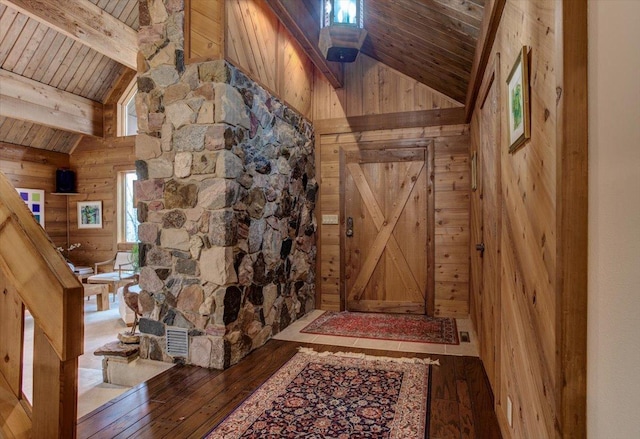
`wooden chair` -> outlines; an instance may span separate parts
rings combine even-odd
[[[112,259],[105,261],[96,263],[94,266],[94,275],[87,277],[87,284],[108,284],[110,288],[110,292],[114,294],[113,301],[115,300],[116,291],[121,284],[130,280],[134,277],[134,266],[132,253],[127,251],[116,252],[116,255]],[[99,267],[109,265],[112,271],[108,272],[101,272]]]

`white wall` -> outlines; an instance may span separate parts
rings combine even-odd
[[[627,439],[640,438],[640,0],[589,0],[589,262],[588,363],[588,405],[587,414],[588,435],[590,439]]]

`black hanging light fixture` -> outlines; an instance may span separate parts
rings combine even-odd
[[[364,29],[363,8],[364,0],[323,0],[321,31],[320,32],[319,47],[325,57],[328,61],[343,62],[354,62],[368,32]]]

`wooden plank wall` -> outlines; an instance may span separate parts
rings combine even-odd
[[[186,49],[188,62],[198,62],[203,60],[224,58],[261,85],[271,93],[277,96],[304,116],[311,119],[312,115],[312,99],[313,79],[315,67],[295,40],[281,23],[264,0],[188,0],[185,2],[187,33]]]
[[[469,309],[469,199],[471,186],[470,181],[469,146],[469,125],[459,126],[435,127],[434,149],[435,233],[435,315],[440,316],[468,317]]]
[[[226,51],[226,59],[268,90],[309,119],[312,117],[312,98],[314,67],[311,61],[263,0],[227,0],[225,4],[227,22],[225,39]]]
[[[119,171],[135,170],[135,136],[117,138],[101,139],[90,137],[84,137],[71,156],[70,161],[71,168],[76,171],[77,181],[77,190],[81,195],[71,198],[69,221],[70,233],[70,243],[81,243],[81,247],[73,251],[72,260],[77,264],[89,265],[112,258],[118,249],[116,224],[117,176]],[[77,229],[77,201],[102,201],[103,207],[103,229]]]
[[[225,0],[185,0],[185,51],[188,62],[195,62],[207,59],[221,59],[224,55],[224,30],[223,13]]]
[[[467,124],[441,127],[413,128],[321,135],[319,143],[320,175],[320,192],[318,218],[328,214],[340,216],[339,193],[340,185],[339,158],[341,148],[347,151],[377,143],[392,142],[402,139],[404,146],[419,145],[433,148],[429,155],[434,154],[435,220],[435,315],[467,317],[468,313],[468,256],[469,236],[468,219],[470,186],[468,156],[469,139]],[[320,225],[319,272],[317,289],[320,293],[319,308],[329,310],[340,310],[340,225]]]
[[[556,47],[557,29],[556,9],[561,2],[550,0],[507,0],[488,66],[494,66],[496,53],[500,54],[500,81],[502,125],[500,140],[502,201],[501,264],[500,356],[496,360],[501,377],[499,388],[493,389],[498,417],[505,438],[545,438],[558,437],[558,390],[567,385],[557,381],[556,372],[560,366],[556,362],[558,322],[557,299],[562,293],[556,283],[558,233],[557,203],[559,182],[557,177],[558,145],[556,140],[557,102],[558,98],[556,73],[558,56]],[[523,45],[530,46],[531,120],[531,140],[513,154],[508,153],[506,93],[506,79]],[[471,126],[472,150],[480,147],[479,100],[474,111]],[[509,427],[506,416],[507,396],[513,401],[513,427]],[[472,299],[472,317],[476,326],[480,325],[481,314],[476,301]],[[474,211],[481,205],[475,198],[471,204],[474,217],[480,218],[482,213]],[[478,293],[474,282],[471,295],[474,299]],[[471,197],[478,197],[480,192],[474,192]]]
[[[324,214],[339,215],[340,187],[339,148],[356,148],[369,142],[400,141],[404,144],[432,145],[435,150],[435,293],[435,311],[437,315],[468,316],[468,259],[469,233],[468,222],[470,179],[469,168],[469,134],[467,125],[461,125],[380,130],[363,132],[333,133],[328,119],[336,119],[336,131],[344,131],[341,118],[403,112],[410,118],[414,111],[460,107],[459,103],[360,53],[356,62],[345,65],[345,86],[337,91],[317,72],[314,84],[314,122],[323,121],[323,132],[316,136],[316,162],[320,184],[318,218]],[[319,224],[319,255],[317,283],[318,304],[321,309],[340,310],[340,251],[339,226]]]
[[[0,142],[0,170],[15,187],[34,189],[43,189],[45,193],[45,229],[56,246],[65,246],[67,229],[67,196],[50,195],[56,190],[55,177],[56,169],[64,167],[68,168],[70,164],[68,154],[32,148]]]
[[[313,121],[317,120],[355,116],[447,108],[461,107],[461,104],[381,63],[360,53],[354,63],[344,64],[345,72],[344,88],[335,90],[322,76],[316,69],[314,87],[314,106]]]

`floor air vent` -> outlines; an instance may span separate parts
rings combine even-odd
[[[175,357],[188,357],[188,333],[186,329],[178,327],[166,327],[166,348],[168,355]]]

